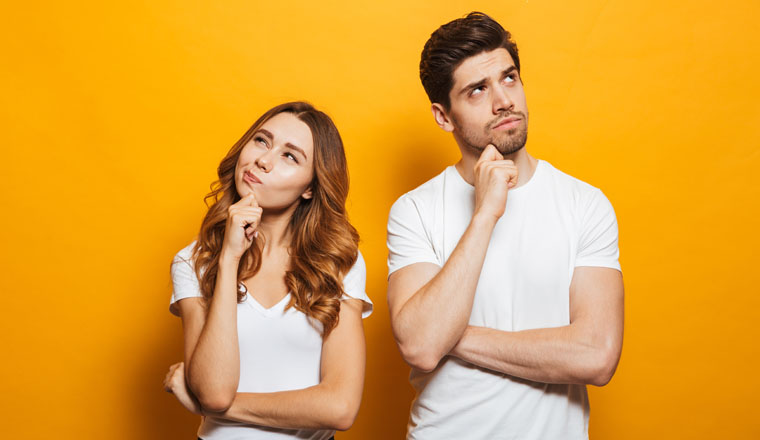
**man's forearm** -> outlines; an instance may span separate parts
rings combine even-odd
[[[406,302],[394,320],[394,331],[403,355],[408,360],[419,359],[410,363],[423,370],[433,369],[440,359],[454,347],[467,325],[471,312],[475,291],[495,222],[481,217],[474,217],[449,258],[438,273]]]
[[[538,329],[510,332],[481,327],[468,327],[450,354],[467,362],[498,372],[533,381],[547,383],[567,383],[603,385],[609,381],[616,367],[620,352],[620,347],[615,337],[595,336],[591,332],[576,325],[572,324],[562,327]]]

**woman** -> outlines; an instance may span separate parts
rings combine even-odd
[[[187,409],[204,416],[197,435],[204,440],[237,438],[256,439],[329,439],[336,431],[350,428],[358,411],[364,381],[365,351],[362,318],[371,314],[372,304],[365,292],[365,264],[358,250],[358,234],[346,218],[345,203],[348,191],[348,176],[342,141],[332,119],[305,102],[283,103],[265,113],[230,150],[218,168],[218,180],[205,200],[211,201],[197,241],[177,253],[171,266],[174,289],[170,310],[182,317],[185,362],[171,366],[164,385]]]

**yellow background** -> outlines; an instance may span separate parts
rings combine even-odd
[[[361,247],[368,265],[368,292],[375,302],[375,314],[365,322],[369,352],[364,400],[357,422],[339,439],[389,439],[402,437],[412,396],[405,367],[392,340],[385,297],[385,223],[391,202],[459,158],[454,140],[435,126],[417,72],[421,48],[434,28],[475,8],[489,13],[513,33],[520,49],[531,120],[528,151],[563,170],[602,189],[616,207],[627,296],[625,346],[617,374],[606,388],[591,388],[591,437],[598,439],[681,438],[760,438],[758,411],[759,235],[758,231],[760,146],[758,1],[731,1],[461,1],[299,2],[13,2],[0,8],[0,119],[2,123],[0,258],[2,297],[0,387],[3,438],[193,439],[198,419],[185,413],[160,384],[169,365],[181,359],[180,321],[169,314],[169,264],[173,254],[193,239],[205,209],[202,201],[221,157],[263,111],[286,100],[307,99],[333,116],[345,140],[351,175],[350,217],[362,235]]]

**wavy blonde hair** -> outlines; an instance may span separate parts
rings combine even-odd
[[[292,306],[321,323],[323,336],[327,336],[338,323],[340,299],[343,295],[343,277],[357,260],[359,235],[348,220],[345,206],[349,185],[349,178],[342,140],[331,118],[306,102],[291,102],[276,106],[262,115],[231,148],[218,167],[218,180],[211,184],[211,191],[204,199],[209,209],[204,218],[193,254],[195,269],[203,296],[207,302],[211,299],[215,287],[229,206],[240,200],[235,184],[235,170],[241,151],[263,124],[276,115],[285,112],[293,114],[310,128],[314,146],[314,176],[311,183],[312,199],[300,198],[289,223],[291,268],[286,272],[285,281],[292,295],[288,308]],[[241,258],[237,275],[238,283],[256,274],[261,266],[262,234]],[[238,289],[238,303],[244,299],[246,292]]]

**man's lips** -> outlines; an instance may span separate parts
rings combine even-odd
[[[262,183],[260,179],[259,179],[252,173],[248,171],[247,170],[244,174],[244,180],[250,183],[258,184]]]
[[[521,118],[517,117],[508,117],[497,124],[492,128],[495,130],[508,130],[513,128],[520,124]]]

